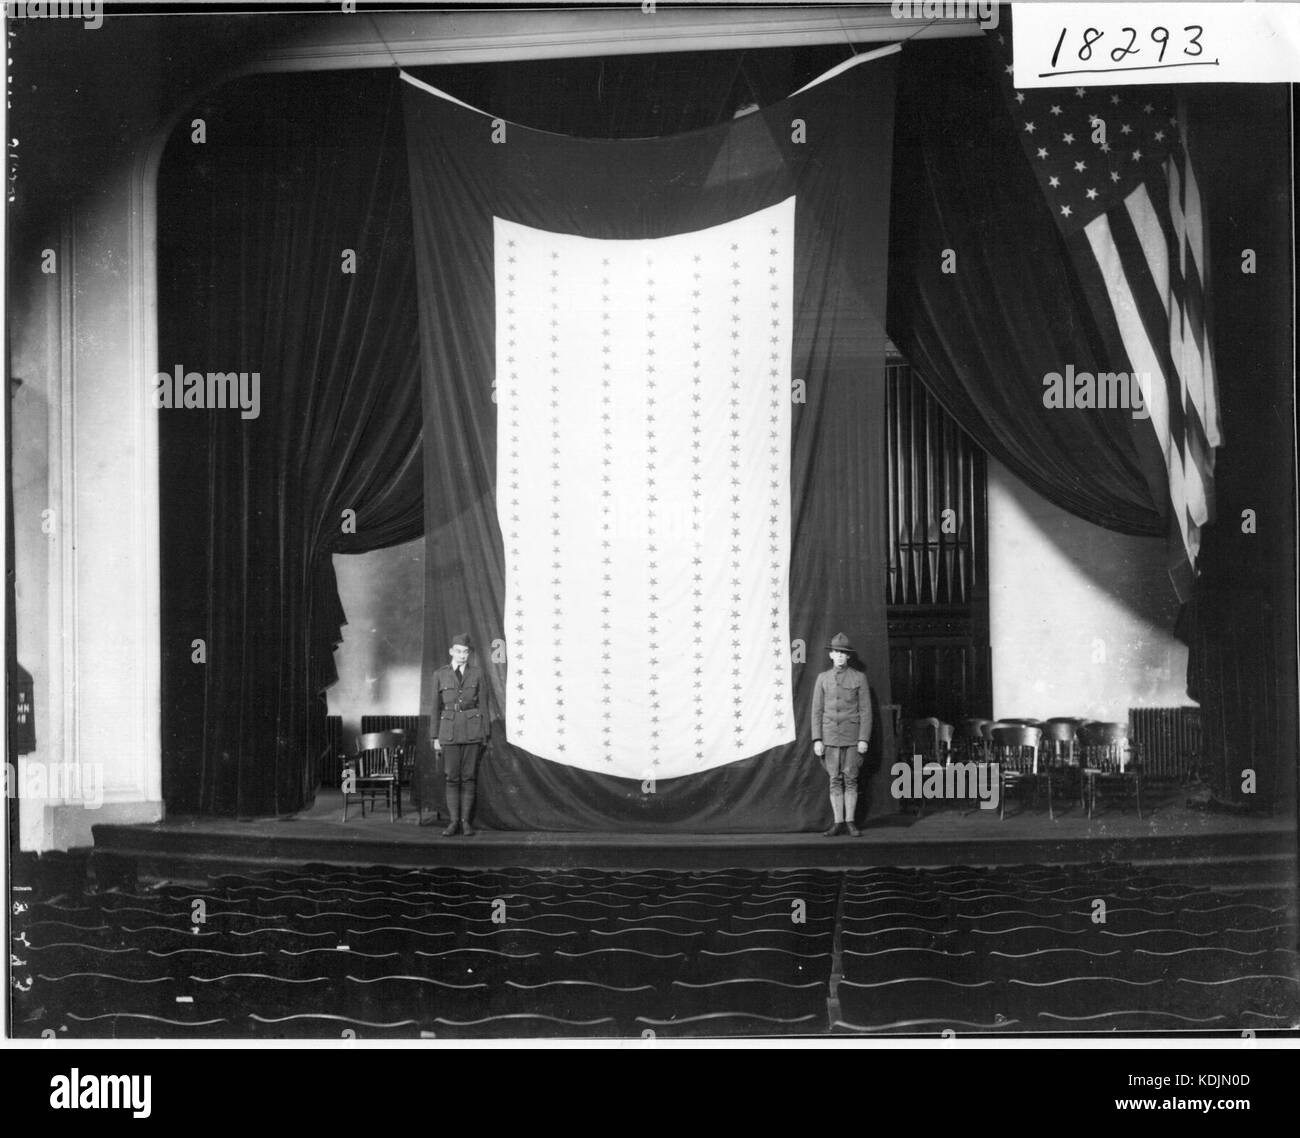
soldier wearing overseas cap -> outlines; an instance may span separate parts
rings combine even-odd
[[[482,672],[477,665],[468,663],[473,642],[467,632],[453,637],[449,649],[450,663],[439,668],[434,676],[437,695],[438,726],[433,743],[434,751],[442,757],[444,765],[447,807],[451,823],[443,831],[444,836],[454,836],[458,831],[469,837],[474,833],[470,820],[476,798],[476,777],[480,757],[489,734]]]
[[[855,821],[858,792],[858,777],[871,733],[872,721],[870,690],[864,674],[847,666],[854,649],[846,635],[838,632],[827,647],[833,667],[817,676],[813,694],[811,732],[815,756],[822,759],[829,778],[833,825],[823,833],[828,837],[843,835],[845,827],[852,836],[861,836]]]

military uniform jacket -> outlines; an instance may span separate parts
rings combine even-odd
[[[459,683],[455,669],[449,664],[439,668],[434,677],[438,696],[439,720],[437,738],[441,744],[454,744],[482,742],[488,738],[487,712],[483,705],[486,701],[482,671],[472,663],[465,666],[463,678]]]
[[[819,675],[815,683],[812,706],[811,737],[814,742],[820,741],[829,746],[855,746],[859,741],[866,742],[871,736],[872,716],[869,687],[863,673],[846,667],[841,670],[831,668]]]

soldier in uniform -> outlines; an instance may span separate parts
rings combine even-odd
[[[454,836],[458,831],[469,837],[474,833],[470,820],[475,800],[477,770],[482,751],[489,735],[482,671],[469,661],[472,642],[468,633],[454,636],[449,649],[450,663],[439,668],[435,674],[439,722],[433,746],[444,762],[447,807],[451,823],[443,831],[444,836]]]
[[[837,633],[827,648],[833,667],[817,676],[813,695],[811,731],[815,756],[823,760],[829,778],[833,825],[823,833],[828,837],[843,835],[845,827],[852,836],[861,836],[855,821],[858,792],[858,777],[871,733],[872,715],[869,687],[864,674],[846,666],[854,650],[846,634]]]

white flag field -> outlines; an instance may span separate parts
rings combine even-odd
[[[510,742],[544,759],[633,779],[679,777],[730,763],[794,741],[789,630],[791,347],[795,198],[702,231],[644,240],[596,239],[549,232],[494,218],[496,305],[497,509],[505,554],[506,728]]]

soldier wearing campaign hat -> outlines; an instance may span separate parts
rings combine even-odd
[[[449,649],[450,663],[439,668],[434,676],[437,695],[438,725],[433,743],[434,751],[443,758],[447,806],[450,822],[442,834],[449,837],[459,832],[471,837],[474,832],[470,820],[476,796],[476,776],[481,753],[489,735],[483,674],[477,665],[468,663],[473,643],[467,632],[453,636]]]
[[[812,705],[812,737],[815,756],[822,759],[829,778],[833,825],[824,832],[827,837],[842,835],[846,830],[853,836],[861,836],[855,818],[858,794],[858,777],[871,733],[872,715],[869,687],[864,674],[847,666],[854,649],[848,637],[838,632],[827,646],[832,667],[819,675],[815,683]]]

